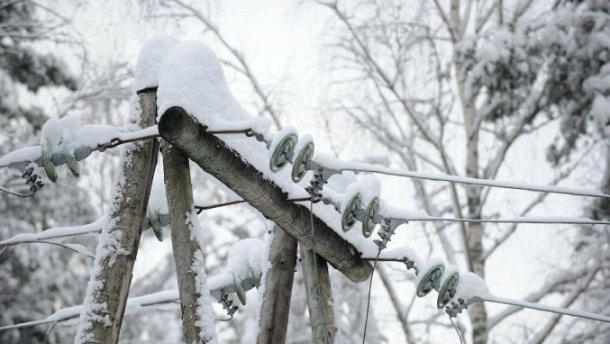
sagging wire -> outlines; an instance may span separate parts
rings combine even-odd
[[[497,297],[490,295],[482,295],[477,297],[475,301],[486,302],[501,304],[540,311],[549,313],[553,313],[561,315],[566,315],[579,318],[610,323],[610,317],[604,316],[599,314],[582,311],[575,311],[568,309],[542,305],[524,301],[520,301]]]
[[[33,192],[23,193],[18,192],[10,190],[4,187],[1,187],[0,185],[0,192],[2,192],[11,195],[23,198],[28,198],[33,196],[34,194]]]
[[[609,194],[602,193],[594,191],[557,187],[528,185],[524,184],[503,181],[489,180],[440,174],[428,174],[409,171],[401,171],[367,165],[371,167],[350,167],[342,168],[337,171],[349,171],[363,173],[372,173],[416,179],[447,182],[460,184],[499,188],[539,192],[591,197],[606,198],[610,198]],[[358,165],[366,166],[364,163]]]
[[[362,344],[365,344],[367,331],[370,308],[372,289],[373,280],[377,264],[380,258],[382,251],[386,248],[394,233],[397,227],[406,222],[400,221],[400,222],[390,219],[383,219],[378,233],[379,239],[375,239],[374,242],[377,245],[378,249],[377,255],[373,261],[373,265],[367,293],[367,303],[364,327],[362,339]],[[372,212],[368,212],[365,214],[360,213],[361,220],[368,221],[374,221],[377,216],[377,209]],[[367,216],[362,220],[362,215]],[[375,197],[371,203],[375,203]]]
[[[452,317],[448,315],[450,322],[455,331],[456,332],[460,342],[460,344],[466,344],[466,342],[463,334],[461,330],[457,325],[453,318]]]
[[[365,317],[364,327],[362,339],[362,344],[365,344],[366,340],[367,331],[370,308],[372,289],[372,287],[373,279],[377,264],[377,260],[375,260],[373,264],[371,275],[369,282],[367,296],[367,304],[366,308]],[[378,258],[381,252],[381,249],[379,253],[376,257]]]
[[[73,252],[84,256],[88,258],[93,259],[96,257],[92,254],[81,250],[74,247],[68,244],[65,244],[53,241],[45,240],[32,240],[30,241],[23,241],[19,243],[22,244],[44,244],[56,246]],[[7,245],[0,250],[0,256],[4,251],[4,250],[8,248],[9,246]]]

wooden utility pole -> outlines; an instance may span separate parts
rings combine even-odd
[[[89,283],[85,300],[85,309],[81,317],[75,343],[118,344],[120,329],[124,313],[141,234],[145,219],[152,181],[157,160],[158,143],[155,139],[142,142],[132,143],[125,147],[121,162],[121,178],[117,184],[109,219],[103,228],[99,237],[92,277]],[[138,93],[139,110],[135,124],[142,129],[155,124],[156,108],[156,93],[150,90]]]
[[[203,259],[203,251],[197,240],[194,240],[193,230],[189,216],[195,216],[193,210],[193,195],[189,164],[188,158],[178,149],[163,141],[161,149],[163,156],[164,173],[167,199],[169,211],[172,245],[177,275],[181,308],[182,328],[185,343],[206,343],[209,338],[202,338],[198,307],[210,307],[212,306],[199,304],[199,281],[205,276],[199,271],[194,271],[192,267],[198,251]]]
[[[332,291],[328,267],[326,261],[312,250],[300,246],[301,260],[305,284],[309,314],[310,323],[312,328],[312,343],[317,344],[333,344],[337,329],[335,323],[333,308]]]
[[[356,282],[365,281],[373,269],[368,262],[362,260],[357,250],[316,216],[311,214],[307,208],[288,201],[285,193],[277,186],[264,177],[258,170],[245,162],[218,138],[206,132],[205,128],[183,109],[179,107],[172,107],[162,115],[159,125],[159,132],[164,139],[180,149],[203,169],[215,177],[247,201],[264,215],[297,240],[306,248],[310,248],[350,279]],[[311,235],[311,226],[316,227],[315,238]]]
[[[264,283],[265,287],[262,304],[260,312],[259,329],[257,340],[257,344],[280,344],[285,343],[289,317],[291,296],[294,278],[294,271],[296,263],[297,241],[280,228],[275,225],[269,254],[270,268],[264,275],[265,279]]]

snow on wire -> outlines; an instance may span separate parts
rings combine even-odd
[[[225,270],[218,273],[207,279],[207,287],[211,296],[220,302],[228,294],[239,294],[241,299],[245,292],[259,285],[263,271],[266,254],[262,241],[255,239],[245,239],[237,242],[230,249],[232,260]],[[126,311],[127,315],[138,313],[146,308],[171,304],[179,303],[179,295],[178,290],[172,289],[135,297],[128,297]],[[49,324],[54,325],[58,323],[77,319],[85,308],[84,304],[59,309],[44,319],[9,325],[0,327],[0,332],[15,329]],[[245,248],[248,254],[243,254]],[[245,305],[245,298],[241,302]],[[212,310],[208,308],[207,312]]]

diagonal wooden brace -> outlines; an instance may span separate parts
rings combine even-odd
[[[312,249],[334,267],[354,282],[365,281],[373,269],[369,263],[361,259],[360,254],[352,245],[342,238],[317,216],[313,215],[313,225],[315,229],[315,241],[311,234],[310,211],[305,207],[288,201],[285,193],[276,185],[263,177],[257,169],[245,162],[220,139],[206,132],[204,127],[181,107],[170,107],[163,115],[159,123],[159,132],[163,138],[181,150],[204,170],[215,177],[235,192],[269,219],[300,242],[305,248]]]

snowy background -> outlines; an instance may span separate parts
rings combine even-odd
[[[324,1],[194,1],[61,1],[34,5],[36,15],[59,27],[25,37],[3,33],[0,60],[1,154],[39,141],[42,122],[78,111],[84,124],[126,125],[134,90],[134,71],[139,51],[149,38],[162,34],[205,43],[222,61],[231,92],[245,110],[312,136],[318,152],[348,160],[371,162],[399,169],[416,169],[423,172],[467,175],[471,151],[464,123],[477,124],[478,119],[464,114],[470,110],[482,117],[477,130],[480,177],[510,141],[497,172],[488,178],[546,186],[558,179],[561,186],[609,193],[608,112],[610,45],[610,14],[605,1],[584,1],[579,6],[569,1],[462,1],[459,13],[463,26],[455,26],[449,1],[340,1],[335,9]],[[480,238],[485,252],[500,244],[483,262],[486,283],[494,295],[607,314],[609,266],[607,226],[545,225],[485,225]],[[0,255],[0,326],[43,318],[60,309],[82,303],[92,261],[50,245],[13,246]],[[48,185],[32,199],[16,199],[1,194],[0,240],[60,225],[87,224],[108,213],[120,154],[109,150],[81,161],[82,176],[77,180],[61,168],[58,183]],[[414,300],[414,275],[398,263],[383,266],[390,284],[375,276],[367,341],[371,343],[430,343],[459,341],[447,317],[437,310],[435,297]],[[556,325],[554,316],[527,310],[508,314],[505,306],[488,304],[489,343],[608,343],[607,325],[564,317]],[[205,259],[208,276],[221,272],[231,258],[229,247],[240,238],[263,238],[273,225],[248,205],[237,205],[200,214],[201,227],[209,233]],[[458,224],[438,228],[431,224],[413,223],[399,228],[391,245],[408,245],[422,257],[439,257],[465,270],[464,243]],[[379,176],[382,200],[394,206],[437,216],[459,217],[446,183],[423,182],[426,197],[416,193],[417,185],[409,179]],[[131,296],[177,288],[167,227],[162,243],[146,230],[136,262]],[[124,324],[121,343],[181,342],[179,310],[172,304],[128,315]],[[333,270],[332,279],[339,343],[361,343],[367,283],[353,284]],[[69,80],[53,80],[31,88],[33,81],[10,71],[42,69],[10,58],[12,40],[21,40],[36,53],[54,55],[64,63]],[[608,204],[581,197],[549,195],[525,215],[608,218]],[[494,188],[481,211],[482,217],[517,217],[540,194]],[[220,342],[249,343],[257,315],[257,290],[248,292],[248,304],[232,321],[215,323]],[[310,343],[303,279],[298,270],[292,300],[288,343]],[[45,327],[0,333],[1,343],[57,343],[71,341],[76,328],[68,323],[47,334]],[[192,165],[196,204],[210,204],[233,199],[237,196]],[[440,146],[434,146],[418,129],[404,104],[436,135],[442,135]],[[463,217],[471,216],[468,201],[473,189],[458,186],[458,201]],[[3,9],[12,5],[0,2],[0,21],[13,25],[24,18]],[[471,343],[473,325],[465,312],[457,318]],[[591,283],[582,286],[595,261],[602,266]],[[239,57],[243,57],[250,75],[238,72]],[[94,240],[76,239],[76,243],[95,250]],[[149,210],[164,208],[163,201],[153,197]],[[455,171],[447,171],[441,154],[448,156]],[[156,171],[155,187],[162,189],[162,171]],[[409,315],[407,325],[397,317],[396,309]],[[3,171],[2,179],[10,183],[12,174]],[[214,306],[218,318],[224,316],[221,306]],[[388,86],[384,74],[395,82]],[[388,296],[392,289],[399,301]],[[580,289],[575,300],[565,303]],[[449,253],[443,239],[454,249]]]

